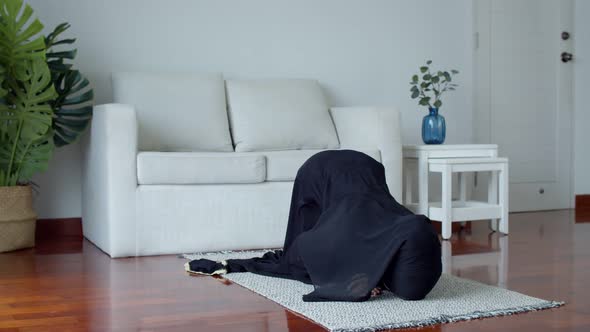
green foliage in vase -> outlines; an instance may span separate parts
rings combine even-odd
[[[458,70],[442,71],[435,71],[430,68],[432,61],[428,60],[425,65],[420,67],[420,74],[413,75],[410,82],[411,88],[410,90],[412,99],[419,99],[418,103],[423,106],[427,106],[430,108],[440,108],[442,104],[441,96],[447,91],[453,91],[459,85],[452,82],[452,77],[460,72]]]
[[[0,186],[12,186],[29,181],[34,173],[45,170],[50,159],[54,148],[51,126],[53,113],[49,102],[57,96],[54,88],[45,56],[46,50],[44,40],[40,34],[43,26],[38,19],[31,20],[33,9],[21,0],[0,0],[0,65],[1,69],[0,110]]]

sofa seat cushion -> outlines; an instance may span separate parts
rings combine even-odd
[[[298,170],[306,160],[315,154],[324,150],[311,149],[309,150],[298,150],[276,151],[261,152],[266,156],[267,166],[266,181],[292,181],[294,180]],[[356,149],[356,150],[365,153],[381,163],[381,155],[379,149]]]
[[[265,80],[231,80],[226,82],[231,128],[236,151],[244,152],[251,151],[274,151],[304,149],[334,149],[340,147],[335,127],[329,112],[329,108],[318,81],[301,79],[267,79]]]
[[[135,108],[138,124],[138,137],[139,151],[205,151],[228,152],[233,150],[226,107],[225,88],[222,74],[176,73],[114,73],[113,78],[114,99],[116,103],[129,104]]]
[[[246,154],[215,152],[140,152],[137,157],[137,163],[138,185],[154,185],[175,184],[179,185],[200,184],[235,184],[258,183],[264,182],[266,175],[266,161],[265,156],[258,154]]]

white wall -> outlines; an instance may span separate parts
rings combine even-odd
[[[590,1],[584,0],[576,0],[574,14],[574,30],[572,35],[574,42],[574,90],[574,129],[575,133],[574,137],[574,191],[576,195],[585,194],[590,194],[590,138],[589,134],[590,118],[590,111],[588,99],[588,95],[590,91],[590,59],[590,23],[587,18],[590,13]]]
[[[431,58],[437,66],[460,69],[459,82],[462,86],[456,93],[447,95],[441,112],[447,119],[447,143],[471,142],[472,138],[472,4],[470,0],[421,0],[405,1],[383,0],[208,0],[170,0],[166,1],[144,0],[28,0],[46,27],[52,27],[65,20],[73,25],[68,35],[77,37],[78,57],[76,63],[94,84],[97,103],[111,102],[110,73],[114,71],[221,71],[229,78],[289,77],[316,78],[322,83],[333,105],[396,105],[403,113],[403,136],[405,143],[420,143],[420,119],[427,113],[409,98],[409,78],[426,59]],[[59,152],[49,171],[35,179],[42,186],[36,209],[43,218],[80,216],[80,193],[79,147],[74,146]]]

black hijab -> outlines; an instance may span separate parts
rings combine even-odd
[[[379,285],[408,300],[421,299],[434,287],[442,271],[439,239],[428,218],[413,213],[398,203],[390,194],[386,184],[383,165],[367,155],[353,150],[331,150],[321,152],[308,159],[299,170],[294,183],[287,229],[283,249],[267,253],[263,256],[249,259],[229,259],[226,268],[228,273],[246,271],[269,276],[293,279],[314,285],[314,291],[302,297],[304,301],[363,301],[370,298],[371,290]],[[202,267],[204,260],[190,262],[191,270],[196,271]]]

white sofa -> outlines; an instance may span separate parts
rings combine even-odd
[[[113,75],[114,98],[116,103],[96,106],[89,135],[83,140],[83,229],[85,237],[113,257],[165,254],[223,250],[280,247],[284,239],[293,180],[300,165],[313,154],[326,149],[355,149],[366,153],[384,164],[389,189],[396,198],[401,196],[401,141],[399,113],[391,108],[359,107],[328,107],[318,83],[312,80],[224,81],[220,74],[172,74],[122,73]]]

